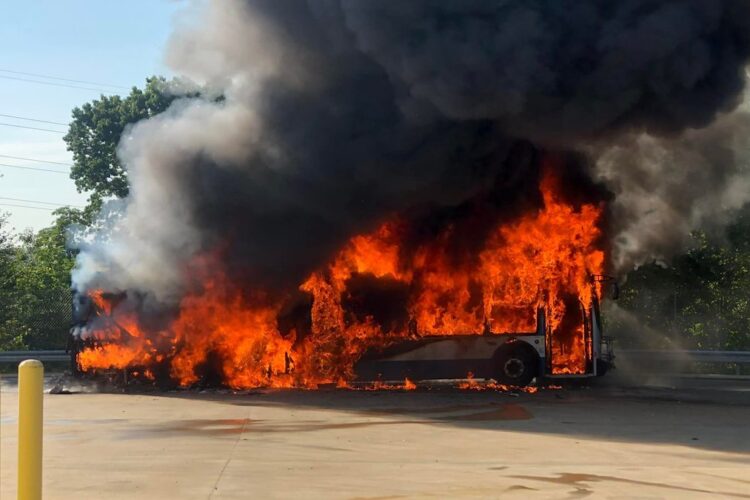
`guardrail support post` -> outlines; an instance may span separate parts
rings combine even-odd
[[[42,496],[42,441],[43,419],[43,388],[44,370],[43,365],[39,360],[25,360],[18,366],[18,389],[19,405],[18,428],[18,492],[17,499],[22,500],[40,500]]]

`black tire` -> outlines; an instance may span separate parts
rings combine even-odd
[[[520,342],[513,342],[502,347],[498,350],[493,359],[495,367],[495,380],[501,384],[511,385],[521,387],[527,386],[537,375],[538,371],[539,359],[537,354],[532,347]]]

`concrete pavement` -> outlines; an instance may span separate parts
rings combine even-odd
[[[407,392],[327,391],[254,391],[239,394],[182,392],[145,394],[77,393],[45,396],[44,498],[108,499],[125,498],[369,498],[615,498],[750,498],[750,406],[744,402],[697,400],[663,388],[645,391],[596,388],[550,391],[515,396],[501,393],[430,390]],[[0,391],[0,498],[15,498],[17,399],[12,379],[6,378]]]

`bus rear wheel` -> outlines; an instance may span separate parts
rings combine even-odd
[[[495,376],[495,380],[501,384],[511,385],[521,387],[527,386],[536,377],[538,369],[538,356],[532,347],[520,342],[514,342],[501,347],[494,356]]]

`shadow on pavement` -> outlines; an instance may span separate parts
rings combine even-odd
[[[226,405],[316,410],[333,410],[344,413],[351,421],[316,419],[313,413],[282,421],[254,420],[235,425],[244,432],[283,433],[312,432],[321,430],[411,424],[434,425],[437,433],[451,425],[478,429],[546,434],[585,439],[589,438],[608,441],[675,444],[689,447],[750,455],[750,436],[744,430],[750,417],[750,406],[741,401],[729,403],[713,400],[702,400],[694,394],[674,390],[641,388],[619,389],[594,387],[573,389],[543,390],[535,394],[515,394],[458,390],[374,391],[334,390],[310,391],[288,390],[265,390],[224,393],[216,391],[193,392],[183,391],[159,394],[163,397],[198,399]],[[177,432],[203,432],[213,429],[212,422],[192,421],[165,422],[161,430],[171,429]]]
[[[592,439],[620,442],[675,444],[693,448],[750,455],[750,435],[745,430],[750,419],[750,391],[715,388],[687,388],[619,386],[610,383],[556,390],[542,389],[536,394],[462,390],[444,387],[421,388],[411,391],[376,391],[325,389],[316,391],[296,390],[268,390],[234,391],[217,389],[168,391],[142,390],[133,394],[147,394],[152,397],[197,400],[232,406],[281,408],[290,410],[289,419],[231,419],[209,420],[176,419],[133,429],[133,438],[146,433],[154,437],[187,434],[220,435],[238,433],[300,433],[326,430],[414,424],[435,426],[436,433],[453,426],[478,429],[555,435],[578,439]],[[102,390],[93,384],[77,385],[65,384],[74,393]],[[15,377],[3,376],[4,391],[15,391]],[[317,416],[313,410],[332,410],[338,413],[333,420],[329,414]],[[48,381],[48,389],[61,386],[53,376]],[[291,418],[291,412],[302,409],[310,411]],[[67,397],[64,393],[47,397]],[[109,393],[123,393],[110,388]]]

